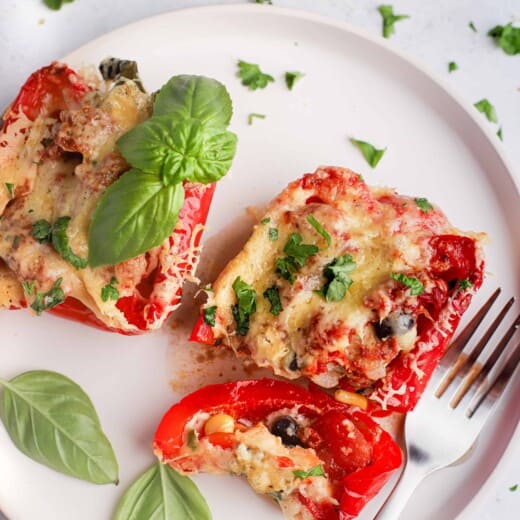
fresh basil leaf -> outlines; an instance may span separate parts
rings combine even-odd
[[[252,125],[254,119],[256,118],[260,119],[264,119],[267,117],[263,114],[255,113],[250,113],[248,116],[248,124],[251,125]]]
[[[63,4],[67,3],[71,3],[75,0],[43,0],[43,1],[47,7],[53,10],[60,10]]]
[[[172,232],[178,219],[178,215],[184,200],[184,190],[181,184],[166,186],[154,175],[148,174],[133,168],[124,174],[104,192],[93,215],[89,231],[89,265],[95,267],[108,264],[112,265],[137,256],[162,243]]]
[[[64,302],[65,300],[65,295],[61,287],[62,279],[61,277],[56,280],[51,288],[47,293],[37,292],[34,300],[30,307],[39,315],[41,315],[43,311],[50,309]]]
[[[410,18],[410,15],[394,15],[393,10],[393,6],[389,5],[381,5],[377,8],[383,19],[383,37],[388,38],[395,33],[395,22]]]
[[[180,75],[171,78],[160,90],[156,96],[153,111],[154,116],[162,116],[167,115],[177,122],[186,119],[197,119],[207,130],[212,129],[224,130],[228,125],[232,116],[232,102],[226,87],[216,80],[202,76]]]
[[[385,153],[386,149],[378,149],[369,143],[364,141],[351,138],[350,140],[362,153],[364,157],[368,163],[372,168],[375,168]]]
[[[265,88],[269,82],[274,82],[274,78],[270,75],[262,72],[259,65],[246,62],[242,60],[238,60],[238,69],[237,76],[241,79],[241,83],[245,86],[249,87],[250,90],[255,90],[261,88]]]
[[[50,242],[51,238],[51,234],[52,228],[51,224],[45,219],[40,219],[33,224],[32,229],[32,237],[40,243]]]
[[[277,228],[269,228],[268,235],[269,233],[269,240],[272,241],[277,241],[278,239],[279,233]]]
[[[325,477],[326,475],[321,465],[318,465],[309,470],[294,470],[293,473],[296,478],[305,479],[312,476],[321,476]]]
[[[520,53],[520,27],[513,27],[512,23],[510,23],[505,26],[498,25],[489,31],[487,35],[491,36],[504,52],[509,55],[515,55]]]
[[[415,198],[414,200],[416,204],[420,209],[423,213],[427,213],[432,210],[434,209],[433,205],[429,202],[427,198]]]
[[[115,515],[113,520],[211,520],[212,516],[205,500],[196,486],[189,478],[181,475],[168,466],[158,462],[139,477],[126,491],[118,505]]]
[[[326,280],[327,280],[323,288],[319,293],[328,301],[341,301],[345,296],[347,291],[353,282],[350,273],[356,269],[356,263],[350,254],[346,254],[336,258],[324,268],[323,273]]]
[[[68,216],[63,216],[58,218],[52,226],[51,239],[53,247],[58,254],[77,269],[84,269],[87,265],[87,261],[84,259],[76,255],[71,249],[66,231],[71,218]]]
[[[390,273],[390,278],[397,281],[410,289],[410,295],[414,296],[415,295],[421,295],[424,291],[424,287],[421,281],[414,277],[410,277],[401,273],[394,273]]]
[[[289,71],[285,73],[285,82],[288,89],[291,90],[293,89],[295,83],[299,80],[304,77],[305,74],[297,71]]]
[[[12,183],[7,182],[3,184],[5,185],[5,187],[8,192],[10,198],[13,198],[14,190],[14,184]]]
[[[464,290],[473,287],[474,284],[468,279],[462,279],[458,281],[458,287],[459,289]]]
[[[477,31],[476,27],[472,21],[471,20],[468,24],[468,26],[472,31],[476,33]]]
[[[215,321],[217,308],[216,306],[211,306],[203,309],[203,319],[206,324],[212,327],[216,326],[215,325]]]
[[[55,372],[40,370],[23,373],[9,381],[0,380],[4,390],[0,404],[0,416],[12,441],[25,454],[34,460],[58,471],[96,484],[118,483],[118,465],[112,448],[101,427],[99,419],[92,403],[80,386],[65,376]]]
[[[477,108],[477,110],[485,115],[487,119],[491,122],[498,123],[498,120],[495,108],[488,100],[484,98],[473,105]]]
[[[249,330],[250,316],[256,312],[256,294],[252,287],[238,277],[237,276],[232,286],[237,299],[237,304],[232,307],[232,312],[236,325],[236,333],[242,336],[246,336]]]
[[[105,285],[101,290],[101,298],[103,302],[107,302],[108,300],[112,300],[117,301],[120,295],[118,290],[115,286],[119,281],[114,277],[112,277],[109,284]]]
[[[191,181],[206,184],[212,183],[217,181],[226,175],[231,166],[236,151],[237,141],[237,137],[234,133],[227,131],[215,134],[204,141],[200,155],[197,162],[197,167],[191,176],[186,178]]]
[[[331,236],[317,220],[313,215],[309,214],[306,219],[311,226],[326,240],[328,246],[330,247],[331,245]]]
[[[279,289],[274,285],[264,291],[263,295],[270,303],[270,313],[275,316],[277,316],[283,311],[283,307],[280,298]]]
[[[452,61],[448,63],[448,69],[449,73],[453,72],[457,70],[458,70],[458,66],[456,62]]]

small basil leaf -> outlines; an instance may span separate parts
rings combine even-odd
[[[178,120],[193,118],[197,119],[207,128],[224,129],[229,124],[232,114],[232,104],[231,99],[224,85],[213,79],[201,76],[179,75],[171,78],[160,90],[155,99],[154,106],[154,116],[174,116]]]
[[[0,403],[0,416],[12,441],[25,454],[34,460],[58,471],[96,484],[118,483],[118,465],[112,448],[101,427],[99,419],[92,403],[80,386],[65,376],[55,372],[39,370],[24,373],[9,381],[0,381],[3,387],[3,394]]]
[[[237,141],[237,137],[233,132],[227,131],[213,135],[204,141],[200,155],[198,158],[197,167],[191,176],[187,178],[191,181],[206,184],[218,181],[227,173],[231,166],[236,151]]]
[[[205,500],[196,486],[189,478],[181,475],[170,467],[158,462],[144,473],[131,485],[122,498],[115,513],[114,520],[140,520],[144,519],[157,520],[211,520],[211,513]]]
[[[217,308],[216,306],[211,306],[203,309],[203,319],[206,324],[212,327],[216,326],[215,325],[215,321]]]
[[[87,265],[87,261],[84,259],[76,255],[71,249],[66,231],[71,218],[68,216],[63,216],[58,218],[52,226],[51,239],[53,247],[58,254],[77,269],[84,269]]]
[[[422,294],[424,291],[424,287],[421,281],[417,278],[408,276],[402,273],[397,273],[391,272],[389,277],[402,284],[410,289],[410,295],[414,296]]]
[[[385,153],[386,149],[377,149],[371,144],[367,142],[353,138],[350,138],[351,142],[361,151],[364,157],[368,163],[372,168],[375,168]]]
[[[325,477],[326,475],[323,469],[322,465],[318,465],[308,470],[294,470],[293,473],[296,478],[305,479],[312,476],[321,476]]]
[[[43,0],[46,6],[51,9],[54,10],[60,10],[63,4],[66,3],[71,3],[75,0]]]
[[[165,186],[157,176],[133,169],[124,174],[104,192],[94,213],[89,232],[89,264],[93,267],[108,264],[114,264],[139,255],[158,245],[170,235],[178,219],[178,215],[184,200],[184,191],[182,185]]]

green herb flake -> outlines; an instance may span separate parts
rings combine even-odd
[[[489,121],[494,123],[498,123],[498,120],[495,108],[488,100],[484,98],[476,103],[474,105],[476,109],[480,112],[484,114]]]
[[[424,291],[424,287],[420,280],[414,277],[410,277],[401,273],[394,273],[390,273],[390,278],[402,284],[410,289],[410,295],[414,296],[422,294]]]
[[[378,10],[381,15],[383,19],[382,33],[384,38],[388,38],[395,33],[395,22],[410,18],[410,15],[395,15],[393,12],[393,6],[389,5],[379,5]]]
[[[15,251],[16,250],[18,249],[21,239],[22,238],[18,235],[17,235],[13,238],[12,247]]]
[[[215,326],[215,322],[217,307],[215,306],[211,306],[203,309],[203,317],[204,323],[205,323],[210,326],[213,327]]]
[[[277,241],[278,239],[279,233],[277,228],[269,228],[268,235],[269,233],[269,240],[272,241]]]
[[[265,225],[271,221],[270,217],[265,217],[267,218],[263,218],[260,222],[260,224]]]
[[[496,134],[501,141],[503,141],[502,127],[500,127],[496,133]]]
[[[468,26],[472,31],[476,33],[477,31],[476,27],[472,21],[471,20],[468,24]]]
[[[302,480],[307,478],[310,477],[318,476],[325,477],[326,475],[323,469],[322,465],[318,465],[309,470],[293,470],[293,475],[297,478],[302,479]]]
[[[459,289],[464,290],[473,287],[474,284],[468,279],[462,279],[458,281],[458,287]]]
[[[414,200],[417,206],[423,213],[427,213],[432,210],[434,209],[433,205],[429,202],[427,198],[415,198]]]
[[[369,143],[364,141],[351,138],[350,140],[362,153],[364,157],[368,163],[372,168],[375,168],[383,156],[387,148],[382,149],[378,149]]]
[[[22,286],[24,291],[27,295],[31,296],[34,294],[35,286],[35,281],[33,280],[29,281],[22,282]]]
[[[356,267],[356,263],[350,254],[346,254],[336,258],[324,268],[323,272],[326,282],[322,290],[317,292],[323,296],[328,301],[341,301],[345,296],[347,291],[353,282],[350,273],[354,271]]]
[[[37,292],[36,297],[34,301],[31,305],[31,308],[36,311],[37,315],[41,315],[43,311],[50,309],[62,303],[65,299],[65,295],[63,291],[60,287],[63,279],[61,277],[56,280],[51,288],[47,293]]]
[[[329,248],[331,245],[331,236],[317,220],[312,214],[308,215],[306,219],[307,221],[316,231],[318,233],[324,238]]]
[[[252,125],[255,118],[258,119],[265,119],[266,117],[266,115],[257,113],[250,113],[248,116],[248,124],[251,125]]]
[[[504,52],[509,55],[515,55],[520,53],[520,27],[514,27],[511,22],[505,26],[498,25],[489,31],[488,35],[494,39],[495,41]]]
[[[251,90],[262,89],[266,87],[269,82],[274,82],[274,78],[272,76],[261,71],[259,65],[246,62],[242,60],[238,60],[238,69],[237,76],[241,79],[241,83],[246,86]]]
[[[292,90],[296,82],[303,78],[305,75],[304,73],[296,71],[289,71],[285,73],[285,81],[286,85],[289,90]]]
[[[298,272],[300,268],[304,266],[308,258],[315,255],[319,252],[319,248],[315,245],[302,243],[303,237],[298,233],[292,233],[284,246],[285,258],[280,258],[276,260],[276,272],[278,273],[291,284],[294,282],[294,274]]]
[[[237,277],[233,283],[233,287],[238,303],[232,306],[232,312],[236,325],[236,333],[242,336],[246,336],[249,330],[250,320],[251,315],[256,312],[256,294],[252,287],[238,277]]]
[[[5,185],[5,187],[8,193],[10,198],[13,198],[14,190],[14,185],[15,184],[6,182]]]
[[[113,276],[108,284],[101,288],[101,298],[103,302],[107,302],[109,300],[114,300],[114,301],[118,300],[120,295],[118,290],[115,286],[119,281]]]
[[[270,303],[271,307],[270,308],[270,313],[274,315],[274,316],[278,316],[283,310],[283,305],[282,307],[279,291],[279,289],[274,285],[265,290],[263,295]]]
[[[60,10],[64,3],[71,3],[75,0],[43,0],[44,4],[49,8],[53,10]]]
[[[272,5],[272,0],[255,0],[255,3],[259,4],[268,5]]]
[[[69,240],[66,231],[72,217],[67,216],[63,216],[58,218],[52,226],[51,235],[51,240],[53,247],[58,254],[77,269],[84,269],[87,265],[87,260],[76,255],[72,250],[69,244]]]
[[[40,219],[33,224],[32,229],[32,237],[40,243],[51,242],[51,236],[52,226],[48,221],[44,219]]]
[[[514,484],[516,485],[513,485],[509,487],[509,491],[513,492],[517,491],[518,487],[518,484]]]
[[[194,429],[190,429],[187,433],[187,445],[192,451],[196,451],[198,444],[198,438],[196,433]]]
[[[448,63],[448,69],[449,73],[456,71],[459,68],[456,62],[452,61]]]

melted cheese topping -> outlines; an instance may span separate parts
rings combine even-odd
[[[460,234],[437,208],[424,214],[411,198],[399,196],[393,191],[385,188],[368,188],[353,171],[337,168],[324,168],[293,183],[272,202],[264,218],[270,219],[266,225],[258,224],[242,251],[230,262],[215,282],[207,306],[217,306],[216,324],[213,330],[216,339],[236,351],[249,354],[259,366],[271,366],[278,375],[293,379],[305,375],[324,387],[334,387],[343,376],[348,376],[354,387],[364,387],[385,376],[387,364],[402,350],[407,352],[414,346],[416,339],[415,325],[408,333],[381,341],[375,334],[373,324],[382,320],[396,309],[408,309],[412,314],[417,298],[410,295],[406,288],[391,278],[390,273],[403,272],[420,280],[426,287],[429,282],[425,271],[432,256],[427,242],[435,234]],[[349,253],[357,264],[355,270],[350,273],[353,282],[342,301],[328,301],[316,291],[322,290],[326,281],[323,275],[323,269],[336,258]],[[296,275],[292,285],[276,272],[275,260],[285,257],[284,248],[291,233],[300,233],[304,243],[319,246],[319,252],[308,259]],[[246,336],[237,335],[232,310],[237,301],[232,286],[238,276],[255,290],[257,310],[250,318],[250,326]],[[283,309],[277,317],[270,313],[270,303],[262,294],[271,286],[278,287]],[[331,236],[330,246],[306,219],[311,214]],[[269,236],[269,228],[278,229],[278,240],[272,241]]]

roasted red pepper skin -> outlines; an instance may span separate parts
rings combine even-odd
[[[354,408],[338,402],[315,386],[308,390],[290,383],[266,379],[248,381],[242,381],[207,386],[185,397],[165,414],[158,427],[154,439],[154,449],[163,462],[175,459],[185,442],[185,426],[199,411],[211,414],[226,413],[236,419],[246,419],[254,423],[262,420],[274,411],[299,406],[299,413],[313,419],[313,435],[309,444],[323,461],[325,470],[333,482],[340,505],[339,509],[314,503],[302,496],[297,497],[318,520],[352,519],[372,497],[379,491],[391,474],[403,462],[400,449],[389,434],[383,430],[366,414]],[[366,449],[358,462],[363,466],[357,466],[352,462],[339,468],[339,454],[342,447],[356,448],[354,442],[364,442]],[[353,422],[361,433],[362,439],[354,441],[339,431],[324,433],[331,424],[329,419],[338,423],[348,420]]]

